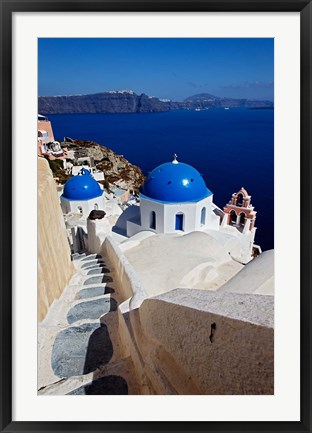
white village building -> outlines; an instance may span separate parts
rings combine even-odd
[[[195,232],[202,232],[208,234],[212,238],[235,260],[243,264],[248,263],[253,257],[261,252],[261,247],[254,245],[256,230],[255,224],[256,213],[251,203],[251,197],[244,188],[233,194],[231,200],[222,210],[213,201],[213,194],[207,186],[201,174],[192,166],[178,161],[175,154],[173,161],[161,164],[150,172],[141,190],[140,199],[140,206],[130,206],[120,217],[113,229],[113,234],[118,243],[122,243],[141,233],[143,237],[147,234],[165,235],[170,234],[183,235]],[[78,174],[67,181],[60,199],[63,213],[80,213],[86,220],[92,210],[106,210],[108,204],[104,197],[104,192],[98,183],[87,169],[82,168]],[[107,215],[111,213],[107,208]]]
[[[98,182],[94,179],[89,170],[82,168],[76,176],[74,176],[67,181],[64,187],[63,193],[60,198],[62,210],[65,215],[70,212],[79,213],[86,217],[87,217],[92,210],[104,210],[105,204],[104,192],[101,188]]]
[[[199,172],[191,166],[187,164],[178,162],[175,155],[173,162],[165,163],[155,168],[148,176],[143,187],[140,196],[140,217],[127,222],[127,235],[131,236],[143,230],[150,230],[156,233],[172,233],[179,231],[187,233],[205,228],[218,229],[219,223],[219,217],[213,213],[212,192],[207,188],[203,179]]]
[[[189,165],[178,161],[175,154],[173,161],[162,164],[150,172],[142,188],[140,196],[140,207],[134,208],[126,223],[126,236],[131,237],[140,232],[147,231],[159,234],[185,234],[199,231],[207,233],[217,240],[228,252],[233,258],[242,263],[248,263],[256,253],[261,252],[260,247],[254,245],[256,212],[250,202],[251,198],[244,188],[232,195],[232,199],[223,210],[213,203],[213,193],[207,187],[202,176],[196,169]]]

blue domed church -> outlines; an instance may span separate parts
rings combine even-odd
[[[70,212],[79,213],[87,217],[92,210],[104,210],[104,192],[100,187],[97,181],[94,179],[89,170],[82,168],[78,174],[79,175],[74,176],[67,181],[64,187],[63,193],[60,198],[62,210],[65,214]]]
[[[202,176],[196,169],[189,165],[178,161],[175,154],[173,161],[162,164],[157,167],[150,172],[142,188],[140,196],[140,216],[127,221],[127,235],[131,236],[142,230],[148,230],[157,233],[161,233],[190,232],[209,228],[214,229],[218,229],[219,223],[219,217],[214,213],[213,194],[207,187]]]

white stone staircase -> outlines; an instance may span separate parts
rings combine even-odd
[[[118,332],[118,314],[119,296],[118,289],[114,283],[114,272],[108,260],[97,254],[88,255],[84,254],[74,254],[72,258],[76,271],[60,298],[53,303],[45,320],[39,324],[39,367],[38,394],[50,395],[127,394],[139,394],[140,390],[132,361],[129,357],[124,355],[124,350]]]

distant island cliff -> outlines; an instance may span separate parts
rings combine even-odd
[[[174,101],[166,99],[162,99],[144,94],[138,95],[132,91],[112,91],[107,92],[85,95],[51,96],[42,96],[38,98],[38,112],[42,114],[65,114],[88,113],[134,113],[163,112],[178,109],[191,109],[224,108],[244,107],[245,108],[273,108],[273,102],[266,100],[237,99],[220,97],[204,93],[191,96],[181,101]]]

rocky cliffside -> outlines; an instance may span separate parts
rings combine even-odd
[[[132,189],[138,192],[139,189],[144,182],[145,178],[140,168],[132,164],[125,158],[121,155],[116,154],[115,152],[108,148],[91,141],[75,140],[71,140],[71,142],[65,142],[69,150],[73,150],[76,158],[84,159],[82,157],[89,157],[93,159],[95,164],[98,169],[104,172],[105,179],[110,183],[112,183],[121,180],[127,185],[128,189]]]
[[[54,180],[47,161],[42,158],[38,158],[38,321],[43,320],[52,302],[60,296],[73,273],[74,269],[71,261],[70,252],[65,225],[63,218]]]
[[[164,102],[154,97],[150,97],[144,94],[138,95],[132,92],[115,93],[107,92],[88,95],[66,96],[44,97],[39,97],[38,104],[38,112],[45,114],[54,114],[58,113],[62,114],[67,113],[127,113],[150,112],[157,112],[168,111],[175,107],[175,104],[170,102]]]
[[[274,103],[270,101],[224,98],[208,94],[200,94],[188,97],[183,101],[179,101],[163,100],[156,97],[152,97],[144,94],[138,95],[131,91],[113,91],[87,95],[61,96],[53,96],[39,97],[38,104],[38,111],[42,114],[89,113],[133,113],[162,112],[177,109],[216,108],[235,107],[258,108],[272,108]]]

